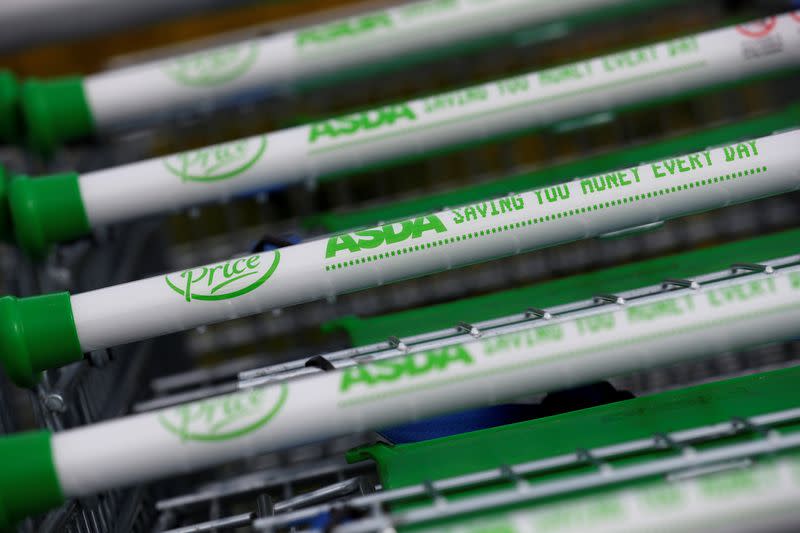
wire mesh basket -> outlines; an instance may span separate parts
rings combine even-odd
[[[574,434],[568,450],[549,446],[523,459],[494,457],[490,465],[469,464],[456,474],[427,468],[423,452],[428,442],[457,446],[458,436],[403,445],[381,432],[360,429],[347,435],[264,454],[244,454],[239,460],[154,482],[70,500],[56,510],[20,523],[21,532],[202,531],[344,531],[541,531],[552,504],[551,530],[629,527],[629,523],[602,521],[612,515],[644,528],[670,518],[659,514],[652,524],[632,510],[634,499],[660,491],[656,477],[668,479],[677,497],[702,490],[704,475],[728,484],[740,471],[754,487],[759,476],[779,476],[782,496],[771,508],[775,521],[741,522],[742,530],[792,530],[799,518],[783,505],[796,493],[797,408],[786,390],[799,354],[797,339],[607,377],[610,396],[583,402],[585,392],[549,390],[523,398],[529,417],[501,427],[542,433],[550,417],[569,416],[578,427],[592,416],[623,417],[644,405],[654,420],[669,413],[670,400],[708,393],[728,419],[689,416],[679,430],[666,423],[634,432],[612,427],[606,440]],[[798,192],[788,193],[590,239],[293,306],[85,354],[85,360],[45,373],[37,386],[24,391],[0,375],[0,435],[38,428],[58,432],[248,389],[471,339],[484,339],[536,321],[694,289],[699,285],[745,278],[756,280],[797,264]],[[675,148],[683,139],[700,149],[749,138],[798,127],[796,105],[800,76],[791,71],[731,85],[557,122],[545,128],[332,179],[313,180],[93,230],[89,236],[58,245],[42,260],[31,260],[11,244],[0,244],[0,280],[4,294],[27,296],[59,291],[81,292],[334,235],[351,228],[391,222],[403,210],[425,213],[457,205],[452,192],[515,185],[510,177],[565,173],[581,178],[571,166],[582,161],[601,172],[692,151]],[[450,90],[772,14],[783,7],[764,2],[655,2],[645,11],[572,25],[561,19],[468,49],[309,87],[241,97],[223,106],[202,105],[185,110],[154,127],[116,131],[99,139],[61,148],[49,159],[13,146],[0,147],[0,158],[13,172],[30,176],[72,170],[88,172]],[[218,40],[225,43],[318,23],[388,5],[374,2],[328,9],[326,3],[306,1],[303,7],[269,7],[272,19],[256,26],[244,6],[237,30]],[[208,46],[206,39],[184,44],[178,29],[169,46],[142,52],[136,49],[137,34],[130,35],[135,53],[109,55],[96,51],[107,67],[125,66]],[[763,399],[764,410],[747,410],[725,395],[734,382]],[[383,447],[416,456],[398,467],[381,454]],[[764,482],[743,501],[757,502],[774,497]],[[488,428],[461,434],[480,450]],[[653,456],[629,466],[624,459],[634,452]],[[772,392],[753,376],[769,371]],[[673,507],[686,513],[685,527],[696,527],[689,508]],[[693,504],[717,513],[717,500]]]

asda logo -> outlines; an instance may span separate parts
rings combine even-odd
[[[331,43],[376,32],[382,29],[390,29],[393,25],[389,12],[380,12],[346,20],[337,21],[296,32],[296,43],[298,48],[307,50],[310,46]]]
[[[414,121],[418,118],[408,104],[397,104],[378,109],[366,111],[312,124],[309,129],[309,143],[314,144],[319,138],[336,138],[342,136],[350,136],[362,131],[367,131],[394,125],[397,121]]]
[[[216,145],[198,150],[191,150],[164,158],[164,165],[170,172],[179,177],[184,181],[195,181],[204,182],[221,180],[231,178],[240,174],[248,169],[258,161],[266,150],[267,142],[266,136],[259,136]]]
[[[405,377],[412,378],[417,378],[444,371],[453,366],[468,366],[473,364],[474,360],[470,353],[460,344],[439,349],[412,354],[402,357],[388,359],[367,364],[351,366],[344,370],[339,390],[344,393],[356,387],[371,388],[386,383],[391,383]]]
[[[354,253],[366,249],[373,249],[385,244],[389,245],[398,243],[406,240],[419,238],[426,232],[431,231],[438,233],[447,232],[446,228],[440,219],[434,215],[429,215],[382,226],[331,237],[328,241],[326,249],[326,258],[334,257],[340,252],[349,252]]]
[[[288,387],[285,382],[278,386],[258,388],[236,393],[186,404],[167,410],[158,416],[158,420],[165,429],[177,435],[184,441],[216,441],[232,439],[249,433],[264,426],[278,414],[285,403],[288,393]]]
[[[195,87],[206,87],[217,86],[237,79],[249,71],[255,61],[258,54],[258,42],[246,42],[181,56],[168,63],[164,68],[165,73],[174,80],[183,85]]]
[[[271,254],[263,254],[242,258],[234,259],[224,262],[187,270],[182,272],[165,275],[166,284],[174,291],[185,298],[187,302],[196,300],[205,301],[213,301],[234,298],[253,291],[269,279],[275,271],[280,261],[280,252],[276,249],[272,254],[272,261],[265,261]]]

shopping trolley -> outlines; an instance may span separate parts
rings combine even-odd
[[[771,12],[759,5],[740,12],[715,4],[692,6],[650,3],[645,13],[612,11],[626,18],[578,17],[579,24],[554,24],[385,70],[276,94],[246,95],[168,117],[160,112],[158,129],[112,131],[91,145],[69,146],[42,160],[11,146],[3,149],[15,198],[44,198],[11,205],[16,243],[3,247],[2,272],[6,292],[20,297],[11,313],[27,333],[21,345],[40,363],[6,372],[31,392],[5,381],[0,389],[3,439],[6,479],[16,484],[1,509],[23,519],[20,528],[31,531],[207,531],[228,529],[366,531],[421,528],[473,531],[653,527],[680,516],[686,529],[713,517],[761,530],[796,524],[790,501],[795,493],[792,382],[797,349],[791,312],[797,276],[794,142],[796,78],[792,42],[799,37],[792,14],[736,25]],[[608,61],[648,57],[646,43],[664,41],[663,50],[692,54],[692,36],[726,25],[734,39],[714,48],[742,61],[707,69],[689,85],[629,102],[597,99],[597,86],[580,95],[597,106],[560,117],[552,104],[543,106],[552,117],[526,132],[522,113],[471,138],[459,126],[441,153],[417,153],[431,140],[414,131],[402,143],[412,151],[358,149],[356,164],[300,172],[289,180],[200,196],[126,213],[137,195],[110,187],[98,194],[105,212],[78,205],[79,220],[41,218],[86,200],[82,179],[110,185],[115,169],[146,169],[154,179],[171,164],[192,181],[189,162],[203,162],[203,146],[223,142],[210,153],[256,155],[261,145],[234,141],[266,131],[297,131],[333,145],[356,118],[369,134],[378,119],[401,125],[410,118],[398,101],[434,106],[480,104],[480,91],[454,91],[504,77],[504,91],[519,91],[525,71],[555,83],[579,81],[580,64]],[[556,351],[560,342],[584,342],[587,360],[528,375],[494,366],[505,348],[510,359]],[[258,301],[256,289],[276,279],[295,251],[320,247],[313,273],[299,260],[288,270],[310,290],[307,298]],[[258,272],[247,305],[189,319],[182,306],[246,288],[238,280],[216,287],[248,269]],[[322,383],[364,396],[349,403],[367,418],[370,393],[378,396],[373,419],[333,417]],[[172,299],[146,310],[162,296],[137,285],[122,299],[114,288],[137,279],[155,279]],[[461,396],[430,385],[417,391],[393,386],[449,377],[463,385]],[[398,8],[441,15],[458,2],[427,2]],[[585,204],[564,202],[612,191],[621,211],[641,217],[617,220],[611,195]],[[525,242],[524,232],[550,224],[557,231],[547,241]],[[323,13],[293,23],[334,29],[336,15]],[[557,247],[453,269],[457,265],[556,243]],[[445,236],[433,219],[441,214],[464,231]],[[581,208],[616,223],[587,232],[588,215]],[[656,339],[617,346],[649,327]],[[257,444],[271,427],[287,441]],[[490,403],[455,419],[439,413]],[[590,335],[605,335],[611,345],[602,351]],[[320,400],[319,406],[293,404],[297,396]],[[640,85],[654,89],[657,81],[648,70]],[[479,355],[489,364],[466,377]],[[374,273],[367,291],[349,292]],[[543,206],[533,218],[518,205]],[[640,167],[657,186],[641,186]],[[394,277],[430,275],[383,286]],[[261,152],[277,149],[270,132]],[[141,314],[124,304],[139,297]],[[521,404],[493,405],[522,395]],[[232,411],[234,421],[213,418]],[[107,294],[106,306],[91,297]],[[49,433],[19,433],[45,427]]]

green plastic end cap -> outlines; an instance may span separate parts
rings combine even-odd
[[[20,86],[14,74],[5,70],[0,70],[0,142],[5,143],[12,143],[20,140],[22,129],[20,111]]]
[[[38,514],[62,504],[65,500],[54,465],[51,444],[51,435],[49,431],[35,431],[0,437],[0,458],[2,458],[2,475],[0,475],[0,531],[12,531],[18,522],[24,518]]]
[[[34,79],[27,80],[21,85],[20,105],[26,132],[27,142],[31,148],[45,155],[50,155],[64,142],[81,139],[94,134],[94,122],[85,96],[82,77],[69,77],[45,81]]]
[[[25,176],[16,176],[8,182],[8,206],[14,236],[18,245],[33,258],[43,258],[47,253],[51,244],[73,240],[89,234],[91,230],[79,188],[77,173],[63,173],[31,179]]]
[[[60,367],[81,360],[83,356],[73,316],[69,294],[65,292],[24,298],[10,296],[0,297],[0,363],[11,380],[21,387],[31,387],[38,381],[41,371]]]

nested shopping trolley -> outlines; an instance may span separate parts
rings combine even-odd
[[[788,6],[673,2],[428,2],[344,5],[285,19],[281,8],[239,7],[231,14],[251,24],[266,13],[278,18],[217,40],[116,59],[108,70],[60,80],[43,70],[27,81],[4,77],[4,136],[20,143],[3,147],[1,278],[7,295],[0,298],[0,457],[0,527],[19,531],[587,531],[701,530],[711,524],[748,531],[792,531],[797,525],[799,405],[795,393],[800,283],[798,240],[800,16]]]

